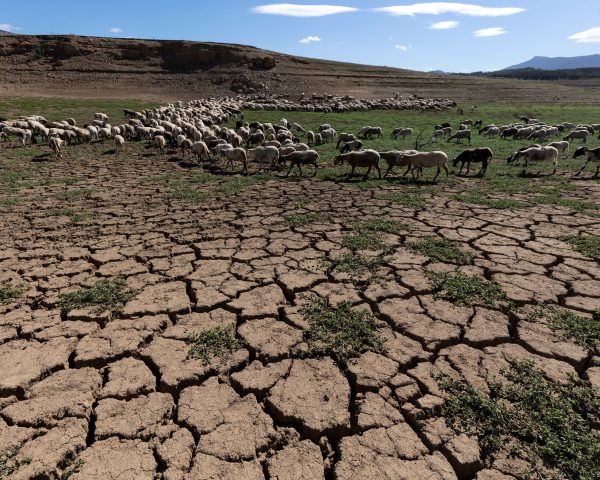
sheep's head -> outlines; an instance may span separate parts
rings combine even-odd
[[[343,164],[344,158],[340,155],[339,155],[334,158],[334,165],[339,165]]]
[[[581,156],[585,155],[586,151],[587,151],[586,147],[580,147],[574,152],[573,157],[573,158],[577,158]]]
[[[452,165],[454,167],[456,167],[457,166],[459,162],[459,158],[458,157],[454,159],[453,158]]]

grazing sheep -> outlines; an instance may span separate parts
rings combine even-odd
[[[442,139],[444,136],[444,131],[441,129],[437,129],[439,130],[435,130],[432,136],[431,140],[432,142],[436,140]]]
[[[384,179],[390,172],[393,173],[393,167],[398,166],[404,167],[410,165],[403,155],[410,154],[415,154],[419,152],[415,150],[406,150],[404,151],[396,151],[380,152],[380,158],[387,163],[388,167],[384,175]]]
[[[448,126],[449,127],[444,127],[441,129],[444,133],[444,137],[450,136],[452,133],[452,127]]]
[[[315,145],[315,134],[313,131],[310,131],[306,132],[306,140],[308,145],[311,146]]]
[[[314,145],[321,145],[323,143],[323,139],[322,138],[321,133],[317,133],[316,132],[315,137]]]
[[[262,146],[252,149],[248,150],[247,155],[247,160],[250,161],[255,160],[259,162],[260,166],[259,171],[268,166],[268,170],[272,169],[279,158],[279,151],[276,147],[270,146]]]
[[[201,161],[204,154],[209,162],[210,160],[210,151],[208,147],[204,141],[198,141],[193,143],[191,147],[191,151],[195,156],[197,161]]]
[[[448,136],[447,142],[449,142],[454,139],[456,139],[457,144],[458,142],[459,144],[462,139],[467,139],[470,145],[471,141],[471,130],[466,129],[468,130],[460,130],[458,131],[454,134],[449,137]]]
[[[115,135],[114,138],[115,150],[115,154],[118,154],[123,148],[125,143],[125,139],[120,135]]]
[[[253,145],[261,145],[265,140],[265,135],[262,131],[258,131],[249,136],[246,143],[246,146],[249,147]]]
[[[563,156],[564,158],[568,158],[569,153],[570,143],[567,141],[556,141],[558,142],[553,142],[547,145],[548,146],[556,148],[558,151],[560,156]]]
[[[356,136],[360,139],[362,140],[367,139],[372,139],[374,135],[375,136],[379,137],[383,137],[382,128],[380,127],[364,127],[358,132]]]
[[[356,138],[354,134],[342,133],[338,135],[338,139],[337,141],[336,148],[339,149],[341,143],[348,143],[352,142],[356,140]]]
[[[242,148],[230,148],[228,149],[224,149],[220,151],[220,154],[227,159],[226,169],[230,164],[232,169],[234,162],[241,162],[243,166],[243,172],[248,175],[247,162],[247,156],[246,151]]]
[[[156,135],[155,137],[154,135],[154,143],[155,145],[158,149],[160,154],[164,156],[164,151],[166,144],[166,140],[164,136],[160,135]]]
[[[293,123],[290,128],[291,131],[294,131],[300,133],[306,133],[306,131],[301,125],[297,123]]]
[[[333,142],[334,138],[337,136],[337,132],[334,129],[330,128],[322,131],[320,133],[322,140],[324,143]]]
[[[411,137],[413,133],[413,129],[411,128],[404,128],[400,127],[402,128],[397,128],[393,130],[392,134],[392,138],[395,139],[402,138]]]
[[[415,154],[404,154],[401,156],[404,161],[408,161],[409,165],[406,173],[410,171],[414,180],[418,179],[419,175],[423,168],[437,167],[437,172],[433,179],[435,181],[443,168],[448,178],[449,172],[447,167],[448,159],[447,155],[441,151],[434,151],[432,152],[419,152]],[[415,170],[417,174],[415,178]]]
[[[453,160],[452,165],[454,168],[461,162],[461,166],[458,175],[461,175],[465,162],[467,165],[466,175],[468,175],[470,170],[470,163],[480,163],[483,165],[477,175],[484,175],[493,156],[493,152],[490,148],[484,147],[486,148],[474,148],[465,150],[461,153]]]
[[[483,131],[483,136],[486,137],[494,137],[499,135],[500,133],[500,128],[495,126],[490,126],[484,133]]]
[[[311,165],[314,167],[313,178],[317,172],[317,162],[319,158],[319,153],[313,150],[308,150],[306,151],[300,151],[294,152],[284,156],[280,156],[279,161],[280,164],[284,164],[288,159],[290,162],[290,166],[285,176],[289,176],[290,172],[295,164],[297,166],[301,176],[303,176],[301,165]]]
[[[61,158],[63,158],[61,150],[65,143],[64,140],[61,139],[57,137],[50,137],[49,142],[49,146],[54,153],[56,159]]]
[[[600,147],[592,149],[588,149],[587,147],[580,147],[574,152],[573,158],[577,158],[584,155],[586,156],[586,161],[580,170],[576,174],[576,176],[580,175],[581,173],[590,162],[597,164],[597,168],[594,177],[598,176],[600,172]]]
[[[181,143],[179,146],[179,147],[181,150],[182,158],[185,158],[185,155],[188,150],[191,150],[192,145],[192,141],[189,139],[185,138]]]
[[[584,144],[585,143],[587,142],[587,139],[589,135],[589,130],[585,130],[581,129],[583,130],[575,130],[569,133],[563,140],[565,141],[576,140],[574,139],[582,140]]]
[[[522,175],[524,175],[527,167],[531,162],[546,161],[552,162],[554,165],[554,169],[552,175],[556,173],[558,162],[558,150],[553,147],[535,147],[516,152],[507,161],[508,164],[513,163],[516,165],[520,157],[526,159],[523,168]]]
[[[368,149],[366,150],[337,155],[334,160],[334,165],[342,165],[345,161],[352,167],[349,176],[353,176],[356,167],[363,167],[361,168],[369,167],[364,177],[365,181],[368,177],[370,172],[373,167],[377,170],[379,178],[381,178],[381,171],[379,166],[380,156],[378,152],[374,150]]]
[[[344,144],[340,150],[341,154],[347,153],[351,151],[357,151],[362,149],[363,145],[363,143],[359,140],[354,140],[354,141]]]

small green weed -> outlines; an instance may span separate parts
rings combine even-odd
[[[222,357],[246,346],[245,342],[235,337],[233,326],[226,327],[218,327],[211,329],[205,330],[200,333],[193,333],[188,336],[187,340],[191,345],[187,357],[194,359],[201,359],[205,365],[208,365],[214,357]]]
[[[450,262],[463,265],[468,264],[472,264],[474,259],[474,255],[462,249],[460,243],[443,238],[433,236],[429,236],[420,240],[408,243],[409,248],[430,258],[435,261],[446,262]]]
[[[484,191],[478,190],[471,190],[471,191],[453,195],[450,197],[453,199],[460,202],[481,205],[496,209],[508,209],[512,210],[516,209],[525,208],[529,206],[526,202],[505,198],[501,199],[493,198],[489,198]]]
[[[21,447],[18,447],[13,449],[0,453],[0,480],[4,480],[9,478],[13,474],[22,466],[31,463],[31,458],[29,457],[17,458],[17,456]]]
[[[473,304],[482,302],[488,305],[496,305],[497,302],[506,300],[506,294],[496,282],[489,281],[477,275],[471,276],[459,271],[452,273],[438,273],[427,270],[426,274],[433,284],[435,289],[438,290],[437,296],[450,302],[462,306],[469,306]]]
[[[352,222],[351,226],[355,231],[380,232],[398,235],[409,230],[410,227],[406,224],[390,220],[376,219],[369,219],[371,220]]]
[[[591,235],[575,235],[571,236],[564,236],[559,239],[571,244],[576,251],[588,257],[600,259],[600,237]]]
[[[7,282],[0,285],[0,304],[5,305],[18,298],[24,293],[25,289],[23,286],[13,286],[11,283]]]
[[[378,333],[374,317],[368,310],[354,310],[349,302],[344,302],[334,307],[328,303],[326,299],[316,298],[300,308],[300,312],[309,323],[309,328],[305,333],[305,339],[308,344],[307,356],[330,356],[343,368],[347,367],[347,361],[369,350],[380,354],[385,351],[384,341]]]
[[[169,195],[172,198],[186,202],[191,203],[198,203],[206,201],[213,197],[212,192],[206,191],[201,191],[195,190],[191,188],[187,185],[186,185],[172,191]]]
[[[464,381],[456,381],[442,375],[437,378],[440,387],[449,394],[443,413],[448,424],[458,432],[473,433],[477,435],[484,458],[489,459],[504,445],[514,454],[523,458],[533,466],[532,478],[551,478],[575,480],[590,480],[600,478],[600,433],[592,428],[600,422],[600,398],[596,397],[589,383],[573,376],[565,383],[554,382],[545,378],[543,370],[536,367],[533,362],[512,360],[508,369],[502,372],[507,382],[491,384],[489,395],[471,386]],[[552,473],[552,477],[543,476],[548,472],[539,471],[541,464]]]
[[[106,311],[117,312],[131,299],[136,295],[136,292],[128,288],[125,278],[118,278],[114,281],[108,280],[99,280],[93,287],[73,292],[62,294],[59,297],[58,305],[62,311],[66,313],[74,309],[89,307],[95,307],[93,313],[100,314]]]
[[[78,212],[72,209],[56,209],[45,212],[45,216],[52,217],[64,216],[70,219],[71,223],[75,223],[80,222],[86,219],[88,215],[84,213]]]
[[[58,200],[71,202],[87,198],[93,193],[93,189],[75,189],[71,190],[68,190],[64,192],[57,193],[55,196]]]
[[[79,472],[85,463],[86,462],[82,459],[77,459],[75,462],[64,470],[60,478],[60,480],[67,480],[74,474]]]
[[[295,228],[303,226],[314,223],[324,222],[329,218],[326,214],[314,212],[308,212],[310,213],[298,214],[294,214],[286,216],[284,220],[286,225],[290,228]]]
[[[0,207],[7,207],[16,205],[24,201],[20,198],[16,197],[3,197],[5,198],[0,198]]]
[[[353,278],[361,277],[366,274],[370,274],[367,284],[376,279],[376,273],[385,263],[385,258],[381,256],[369,257],[361,255],[355,252],[343,254],[331,261],[330,269],[340,272],[349,274]]]

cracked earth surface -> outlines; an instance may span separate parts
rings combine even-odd
[[[520,478],[527,466],[506,454],[483,466],[477,440],[453,432],[438,414],[446,394],[433,379],[435,371],[458,377],[485,391],[510,358],[534,359],[549,378],[561,381],[572,373],[589,379],[600,392],[600,360],[574,342],[557,337],[546,325],[490,305],[456,306],[436,297],[424,268],[445,272],[457,266],[433,261],[406,248],[407,241],[434,234],[458,241],[475,255],[475,262],[461,269],[498,281],[514,304],[554,303],[586,316],[600,307],[600,265],[558,239],[563,235],[600,234],[600,219],[545,205],[508,212],[462,204],[437,193],[427,196],[427,208],[416,210],[380,199],[382,190],[359,190],[348,185],[304,180],[295,183],[272,180],[206,203],[191,204],[168,198],[164,184],[144,180],[179,168],[156,158],[68,160],[42,165],[35,174],[41,178],[77,175],[79,187],[93,190],[87,197],[70,202],[69,207],[94,216],[92,221],[72,225],[65,217],[46,216],[45,211],[65,206],[53,195],[67,188],[57,184],[20,192],[33,198],[29,203],[3,207],[0,234],[0,280],[25,285],[24,296],[0,308],[0,452],[20,446],[19,454],[30,458],[10,478],[59,478],[78,461],[71,480],[163,479],[167,480],[252,479],[305,480],[332,479],[460,479],[494,480]],[[379,329],[387,347],[383,353],[366,352],[341,369],[330,358],[306,358],[303,332],[308,326],[298,309],[312,291],[334,305],[344,301],[371,311],[381,322]],[[349,221],[380,218],[406,223],[411,228],[404,234],[383,236],[392,253],[385,257],[376,282],[358,285],[348,275],[328,270],[325,260],[343,254],[342,240]],[[136,294],[115,317],[81,308],[62,315],[57,303],[60,294],[94,285],[98,279],[124,277]],[[246,346],[208,363],[188,357],[188,334],[230,324]],[[285,214],[323,212],[328,220],[298,227],[287,226]],[[600,203],[600,185],[588,183],[578,186],[578,196]],[[400,192],[404,187],[385,186],[386,193]]]

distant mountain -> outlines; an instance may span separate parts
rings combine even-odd
[[[0,30],[0,35],[15,35],[13,34],[15,33],[11,32],[4,30]]]
[[[505,68],[504,70],[510,70],[532,68],[546,70],[572,69],[583,68],[596,68],[600,67],[600,54],[571,57],[550,57],[536,56],[525,62]]]

